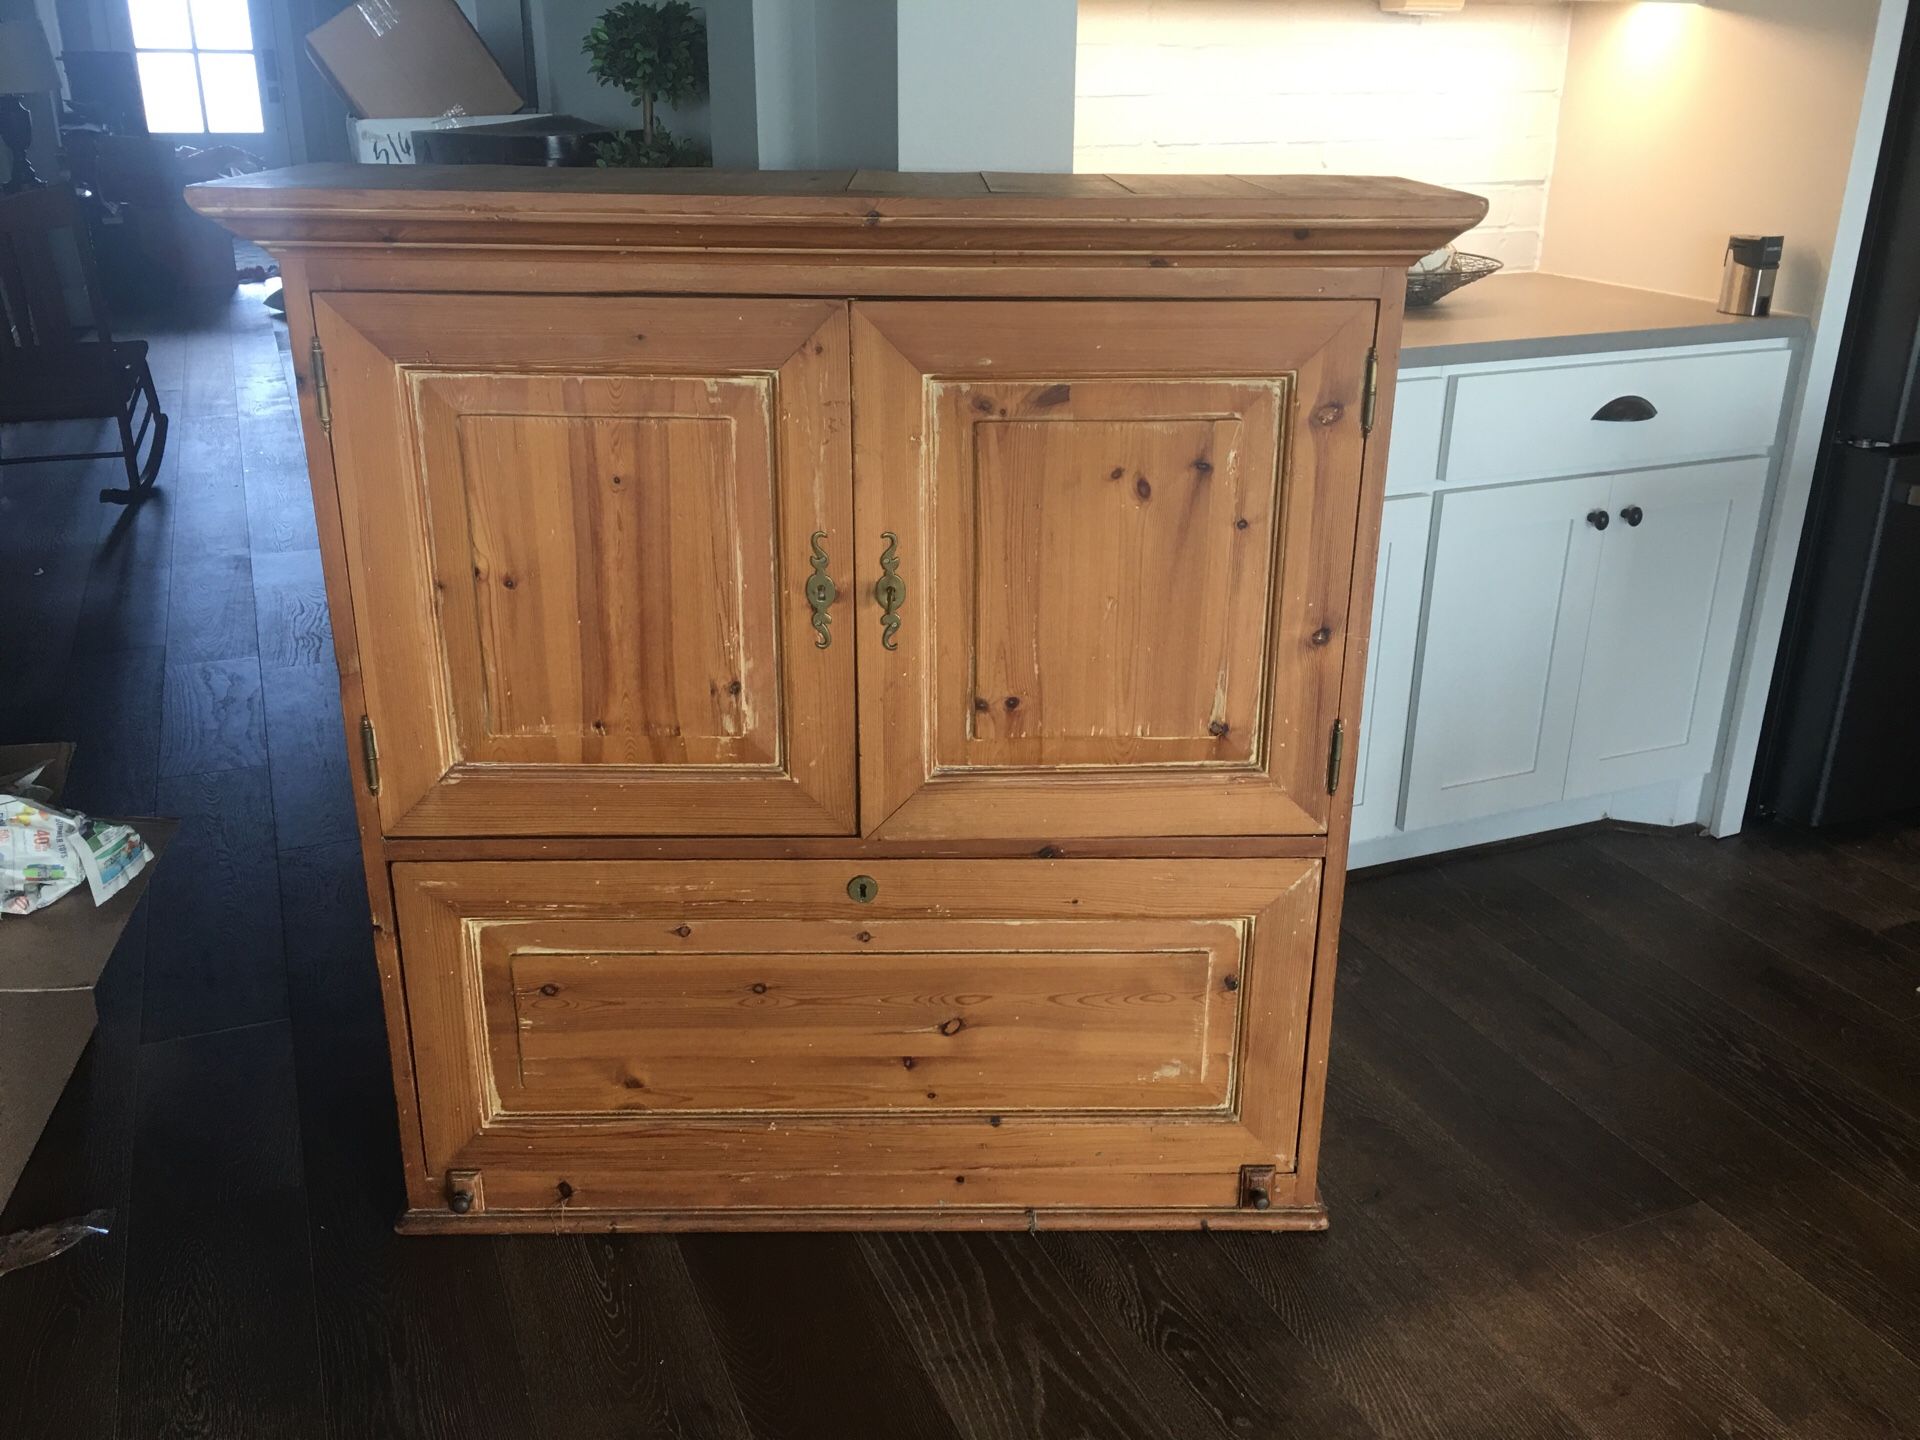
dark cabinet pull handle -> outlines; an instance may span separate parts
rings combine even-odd
[[[1603,531],[1608,528],[1611,519],[1608,511],[1597,509],[1587,513],[1586,519],[1593,528]]]
[[[1636,527],[1642,522],[1644,515],[1642,508],[1636,505],[1630,505],[1623,508],[1620,512],[1620,517],[1630,527]]]
[[[1655,418],[1658,413],[1657,408],[1645,398],[1637,395],[1626,395],[1615,398],[1603,405],[1592,417],[1593,421],[1608,422],[1642,422]]]

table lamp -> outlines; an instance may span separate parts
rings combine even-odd
[[[22,97],[59,90],[60,83],[52,54],[40,25],[34,20],[16,19],[0,21],[0,140],[11,153],[11,169],[4,194],[42,186],[46,183],[35,173],[27,154],[32,140],[32,117]]]

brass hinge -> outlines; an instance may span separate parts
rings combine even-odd
[[[323,432],[331,433],[331,413],[330,396],[323,347],[316,333],[310,342],[310,376],[314,390],[316,410]]]
[[[1379,379],[1379,360],[1377,348],[1370,349],[1367,361],[1361,419],[1363,434],[1370,435],[1374,426],[1378,401]]]
[[[370,717],[363,714],[360,721],[360,734],[363,765],[369,794],[378,795],[380,788],[379,758],[375,730]]]
[[[1344,736],[1344,719],[1336,719],[1331,732],[1327,766],[1327,790],[1329,794],[1337,793],[1341,777]]]

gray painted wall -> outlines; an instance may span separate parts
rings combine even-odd
[[[1071,172],[1078,6],[1069,0],[898,0],[898,167],[903,170],[997,170]]]

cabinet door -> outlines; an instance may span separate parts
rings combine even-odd
[[[332,294],[314,300],[332,399],[332,442],[367,707],[378,739],[383,829],[401,835],[848,833],[854,818],[853,643],[844,601],[815,629],[805,585],[818,563],[844,596],[852,578],[845,306],[826,302]]]
[[[1361,408],[1375,315],[1369,302],[874,302],[854,310],[863,831],[889,837],[1320,833],[1328,821],[1326,746],[1338,708],[1363,446]],[[900,582],[888,615],[873,582],[885,572]]]
[[[1568,795],[1601,793],[1705,774],[1713,766],[1769,464],[1766,459],[1757,459],[1624,474],[1614,480],[1610,508],[1613,519],[1602,550],[1584,663],[1567,785]]]
[[[1398,825],[1408,725],[1420,628],[1432,504],[1430,495],[1390,499],[1385,503],[1376,573],[1372,633],[1368,651],[1366,688],[1355,768],[1351,838],[1356,842],[1391,833]]]
[[[393,872],[427,1163],[435,1184],[450,1171],[479,1171],[489,1210],[546,1211],[555,1207],[726,1212],[807,1207],[980,1209],[1236,1206],[1242,1164],[1295,1170],[1321,867],[1317,860],[1015,861],[505,863],[397,864]],[[1275,1187],[1274,1204],[1296,1204],[1289,1177]],[[856,867],[870,883],[861,902],[848,893]]]
[[[1604,533],[1586,518],[1607,506],[1610,480],[1605,476],[1448,493],[1438,496],[1424,644],[1418,674],[1405,822],[1411,829],[1560,800],[1564,791],[1590,610]]]

